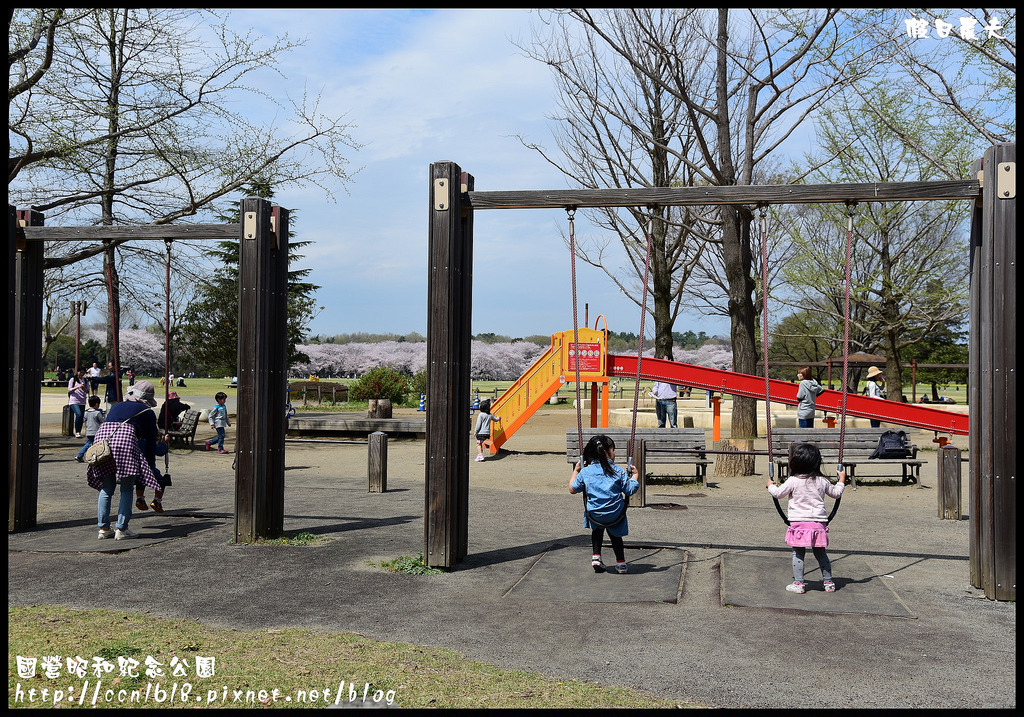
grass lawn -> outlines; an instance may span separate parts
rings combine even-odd
[[[392,703],[403,708],[674,708],[686,706],[631,689],[599,686],[588,682],[558,680],[525,672],[505,670],[463,658],[453,651],[365,639],[357,634],[285,628],[253,631],[213,628],[188,619],[169,619],[110,610],[76,610],[48,605],[8,609],[9,707],[77,707],[79,698],[90,709],[97,681],[102,682],[97,706],[182,708],[184,699],[190,707],[324,707],[341,695],[343,702],[362,706],[364,693],[367,705]],[[40,664],[33,676],[21,677],[14,657],[31,658],[60,657],[59,679],[46,677]],[[74,655],[87,661],[86,675],[69,679],[66,664]],[[119,676],[118,657],[139,661],[138,677]],[[145,677],[147,656],[156,660],[166,670],[162,678]],[[92,672],[95,657],[114,665],[99,681]],[[214,675],[197,677],[197,663],[214,658]],[[173,658],[183,672],[173,677],[170,665]],[[163,690],[163,702],[157,702],[156,684]],[[134,690],[140,696],[137,704],[128,704]],[[174,703],[169,698],[173,684],[177,684]],[[44,687],[48,694],[46,705],[41,702]],[[120,690],[125,690],[121,705],[117,703]],[[141,701],[149,689],[149,701]]]

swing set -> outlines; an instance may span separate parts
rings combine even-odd
[[[426,493],[424,561],[432,567],[454,568],[468,553],[469,431],[461,401],[449,399],[470,393],[470,349],[472,297],[473,216],[476,211],[526,208],[575,210],[588,207],[748,205],[763,210],[768,204],[845,203],[851,210],[857,203],[962,199],[976,202],[972,219],[970,420],[971,482],[984,497],[972,509],[972,583],[1006,599],[1015,593],[1013,539],[1015,528],[1014,466],[1015,414],[1011,402],[1015,399],[1014,331],[1002,320],[1015,295],[1014,252],[1015,187],[1013,183],[1015,144],[994,145],[973,167],[977,179],[959,181],[773,186],[721,186],[670,188],[475,192],[475,179],[453,162],[432,163],[429,177],[428,324],[427,442],[425,467]],[[657,377],[663,366],[641,371],[639,355],[634,363],[617,357],[616,375],[633,368],[636,376]],[[771,402],[773,385],[765,372],[763,391],[745,393]],[[846,396],[845,381],[837,410],[843,418],[857,397]],[[844,327],[844,375],[848,367],[848,318]],[[846,263],[845,311],[848,317],[850,259]],[[574,307],[574,338],[580,338]],[[847,253],[853,233],[847,230]],[[763,336],[767,338],[767,311]]]

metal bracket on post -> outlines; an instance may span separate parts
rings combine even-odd
[[[998,199],[1011,199],[1015,198],[1015,162],[1004,162],[997,165],[997,188],[996,195]]]
[[[245,212],[243,218],[243,235],[246,240],[255,240],[257,225],[256,212]]]
[[[446,178],[436,178],[434,181],[434,209],[440,211],[447,211],[450,207],[449,185]]]

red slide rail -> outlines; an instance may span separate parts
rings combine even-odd
[[[765,399],[764,378],[740,373],[654,358],[644,357],[641,363],[640,377],[649,380],[658,380],[730,394]],[[847,395],[846,412],[850,415],[958,435],[969,435],[969,414],[912,404],[877,399],[851,393]],[[798,384],[776,379],[769,379],[771,401],[786,404],[797,405]],[[636,377],[637,356],[609,355],[607,359],[608,374],[613,376]],[[841,406],[842,392],[826,389],[816,400],[816,408],[838,414]]]

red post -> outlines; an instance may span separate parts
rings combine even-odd
[[[714,396],[710,398],[713,410],[713,442],[717,442],[721,440],[721,410],[720,405],[722,400],[720,396]]]

